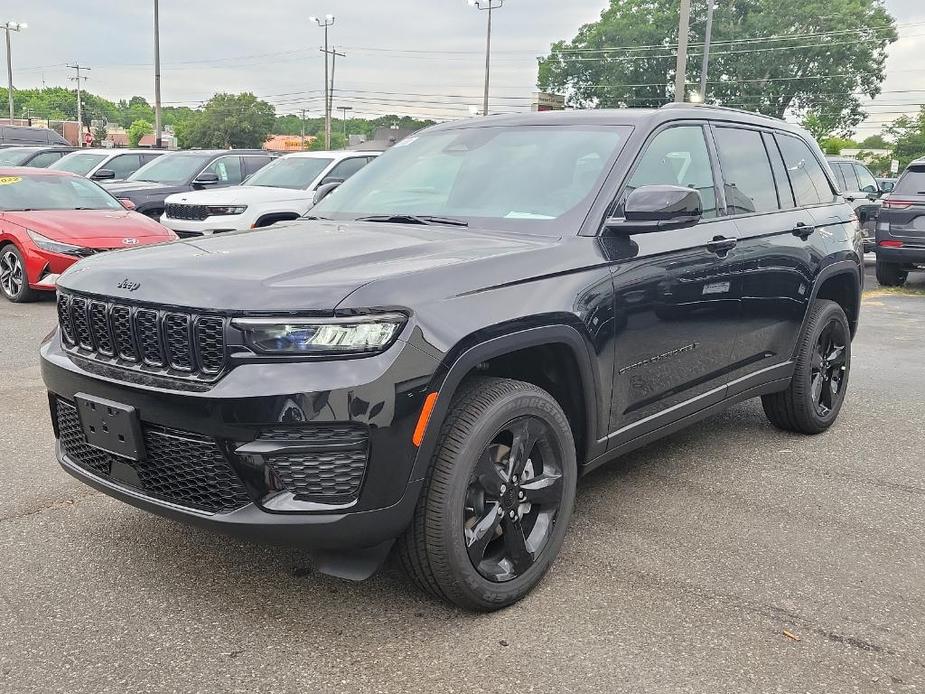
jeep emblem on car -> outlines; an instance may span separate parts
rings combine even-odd
[[[131,292],[135,291],[140,287],[140,283],[136,282],[131,282],[127,278],[118,284],[116,288],[121,289],[126,289]]]

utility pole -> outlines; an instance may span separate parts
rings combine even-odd
[[[686,70],[690,16],[690,0],[681,0],[680,5],[680,10],[678,44],[678,48],[676,68],[675,93],[675,102],[684,102],[686,99]]]
[[[65,65],[69,69],[74,69],[76,72],[76,77],[69,77],[69,81],[75,81],[77,85],[77,104],[78,138],[78,147],[84,147],[82,111],[81,79],[86,80],[86,76],[81,76],[81,70],[89,71],[91,68],[80,65],[78,61],[73,65]]]
[[[353,110],[353,107],[347,106],[341,106],[337,109],[343,112],[343,129],[344,145],[344,149],[347,149],[347,112]]]
[[[318,26],[324,29],[324,47],[323,52],[325,56],[325,72],[324,76],[325,84],[325,149],[330,151],[331,139],[331,112],[330,89],[328,61],[328,57],[330,53],[328,39],[328,28],[334,24],[335,19],[333,15],[329,14],[322,18],[310,17],[310,20],[315,22]]]
[[[160,73],[159,25],[159,0],[154,0],[154,33],[155,85],[155,149],[162,149],[162,125],[161,102]]]
[[[346,54],[337,52],[336,48],[332,46],[331,53],[331,64],[330,87],[328,94],[328,112],[333,114],[334,86],[336,59],[338,57],[346,57]],[[328,138],[327,148],[331,150],[331,134],[332,122],[329,120],[327,132],[327,140]]]
[[[304,151],[305,149],[305,119],[306,109],[302,108],[301,111],[301,150]]]
[[[484,10],[488,12],[487,34],[486,46],[485,77],[483,107],[483,116],[489,115],[489,100],[490,78],[491,50],[492,14],[494,10],[502,8],[505,0],[468,0],[470,6],[475,7],[480,10]]]
[[[707,16],[706,23],[704,50],[701,73],[700,84],[700,98],[705,104],[707,96],[706,92],[709,61],[709,55],[711,42],[713,18],[715,6],[714,5],[714,0],[708,0]]]
[[[20,31],[28,28],[28,24],[12,21],[8,21],[1,25],[5,29],[7,56],[8,80],[8,91],[9,113],[10,125],[13,125],[14,113],[13,84],[12,73],[11,42],[11,31]]]

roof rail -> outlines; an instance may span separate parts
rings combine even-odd
[[[698,108],[702,108],[750,115],[775,120],[782,122],[786,122],[784,119],[773,116],[769,116],[759,113],[742,109],[701,103],[683,102],[670,102],[661,106],[660,109]]]

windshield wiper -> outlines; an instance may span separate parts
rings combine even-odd
[[[467,221],[461,219],[446,217],[423,215],[397,214],[391,215],[375,215],[356,218],[356,221],[409,224],[434,225],[444,225],[466,227],[469,225]]]

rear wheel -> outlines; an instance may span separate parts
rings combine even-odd
[[[38,293],[29,287],[24,260],[22,255],[17,247],[11,243],[0,247],[0,290],[7,299],[15,303],[21,303],[33,301],[38,298]]]
[[[845,314],[840,305],[830,300],[818,300],[815,304],[805,331],[800,341],[793,377],[787,390],[761,397],[767,418],[778,428],[799,433],[814,434],[823,432],[833,424],[837,417],[845,397],[850,369],[851,349],[850,329]]]
[[[876,264],[876,277],[879,283],[883,286],[902,286],[905,282],[908,275],[907,271],[900,270],[900,264],[885,262],[877,259]]]
[[[518,601],[538,584],[559,551],[573,507],[577,474],[574,442],[565,414],[549,393],[531,384],[506,379],[484,378],[471,380],[454,399],[440,435],[437,452],[411,526],[398,542],[397,554],[405,570],[422,589],[469,610],[497,610]]]

